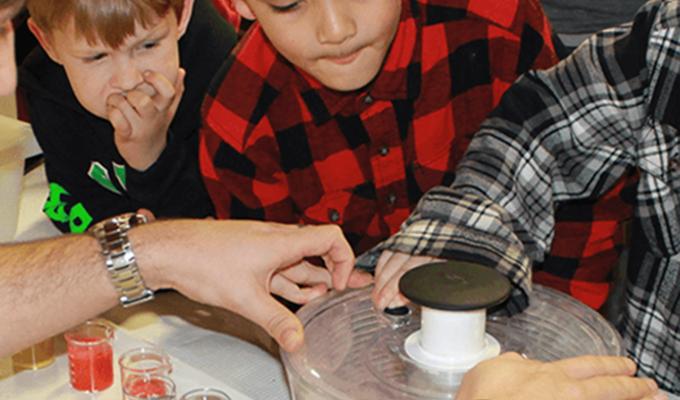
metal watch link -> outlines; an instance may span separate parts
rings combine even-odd
[[[132,213],[126,213],[109,218],[93,225],[88,231],[91,235],[97,239],[101,246],[102,254],[105,258],[106,267],[112,282],[119,295],[120,302],[123,307],[129,307],[154,299],[154,292],[147,288],[140,273],[132,247],[128,239],[127,233],[132,227],[146,223],[148,219],[144,215]]]

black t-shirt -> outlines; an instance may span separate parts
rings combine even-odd
[[[180,64],[186,70],[185,91],[168,133],[167,145],[157,161],[143,173],[127,166],[115,147],[112,127],[109,122],[86,111],[77,101],[62,67],[51,61],[41,48],[34,49],[22,65],[19,72],[19,85],[27,100],[29,115],[35,135],[44,152],[50,191],[44,211],[60,230],[66,232],[82,232],[93,223],[116,214],[147,208],[158,217],[204,217],[213,214],[213,208],[202,181],[198,166],[198,137],[201,121],[200,108],[208,86],[214,74],[227,57],[236,42],[236,37],[232,27],[218,14],[210,0],[197,0],[186,32],[179,42]]]

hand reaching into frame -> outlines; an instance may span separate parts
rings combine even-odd
[[[131,241],[136,235],[151,231],[154,241],[137,243],[137,247],[146,245],[159,248],[146,253],[154,256],[145,258],[141,252],[137,259],[145,280],[151,289],[173,288],[195,301],[229,309],[260,325],[287,351],[294,351],[302,346],[304,335],[302,324],[292,312],[269,294],[278,294],[291,301],[306,302],[324,293],[328,287],[338,290],[365,284],[371,277],[354,269],[354,254],[339,228],[333,225],[313,226],[300,226],[244,220],[173,220],[143,225],[130,231]],[[319,256],[325,261],[326,269],[310,265],[305,258]]]
[[[466,374],[456,396],[456,400],[527,400],[667,400],[666,396],[658,391],[658,387],[652,379],[633,377],[637,368],[631,359],[623,357],[601,356],[583,356],[551,362],[543,362],[526,359],[515,353],[507,353],[480,363]]]
[[[296,304],[305,304],[314,299],[324,294],[333,288],[332,277],[331,273],[327,268],[316,266],[309,262],[303,261],[293,266],[279,270],[272,277],[270,289],[272,293],[282,297]],[[372,276],[368,273],[357,269],[353,269],[347,281],[347,288],[353,288],[364,287],[373,282]]]

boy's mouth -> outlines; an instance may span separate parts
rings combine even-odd
[[[344,65],[352,63],[359,55],[361,51],[361,49],[360,49],[348,54],[337,57],[333,56],[326,57],[326,60],[339,65]]]

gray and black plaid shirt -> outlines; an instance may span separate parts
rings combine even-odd
[[[496,267],[509,276],[516,287],[509,308],[516,310],[525,306],[531,283],[530,262],[540,260],[552,241],[555,227],[554,210],[558,202],[601,195],[623,175],[636,168],[640,173],[636,202],[636,218],[627,292],[623,335],[629,353],[639,365],[641,373],[654,377],[665,390],[680,394],[680,258],[672,258],[680,253],[680,16],[679,0],[656,1],[645,4],[632,24],[603,31],[579,47],[572,56],[549,71],[533,72],[520,79],[505,95],[500,106],[484,124],[472,142],[451,187],[437,187],[427,193],[397,234],[360,258],[359,264],[371,264],[380,251],[388,249],[412,254],[426,254],[448,258],[470,258]]]

